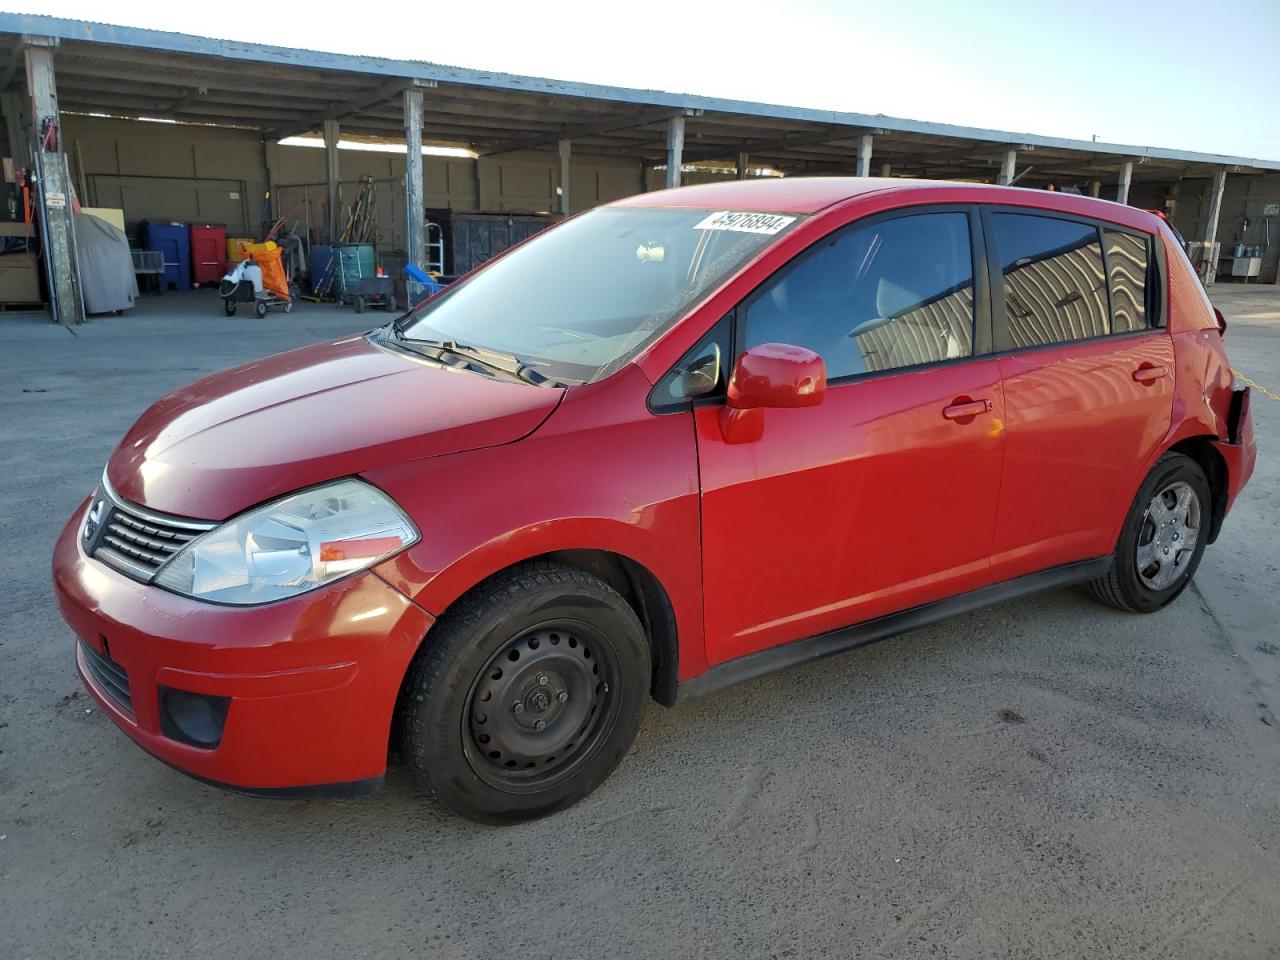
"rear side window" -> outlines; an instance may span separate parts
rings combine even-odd
[[[1015,348],[1048,345],[1110,334],[1107,286],[1099,230],[1093,225],[1038,215],[995,213],[991,217],[1003,280],[1004,317],[1008,345]]]
[[[824,359],[829,380],[971,356],[973,351],[973,267],[968,214],[961,212],[937,212],[897,217],[854,226],[817,243],[767,283],[747,306],[744,333],[746,347],[772,342],[808,347]]]
[[[1141,236],[1105,228],[1103,232],[1108,276],[1111,284],[1112,306],[1112,332],[1123,333],[1145,329],[1149,324],[1147,316],[1148,295],[1147,283],[1150,272],[1147,240]]]

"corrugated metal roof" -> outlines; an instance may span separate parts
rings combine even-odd
[[[217,92],[173,99],[171,112],[200,122],[228,122],[254,108],[253,118],[268,132],[294,131],[299,123],[308,124],[344,97],[377,95],[387,83],[381,113],[376,98],[367,110],[354,111],[361,132],[394,134],[396,82],[415,81],[440,85],[428,99],[440,109],[442,134],[490,151],[552,136],[611,113],[636,121],[634,126],[582,137],[585,149],[654,156],[661,119],[654,119],[654,108],[694,113],[699,134],[688,142],[686,157],[724,156],[734,147],[820,165],[848,155],[850,147],[838,144],[868,130],[889,136],[904,159],[936,161],[948,170],[967,160],[961,153],[931,150],[960,140],[969,152],[1011,147],[1036,150],[1048,170],[1073,157],[1103,165],[1129,159],[1162,167],[1205,165],[1258,170],[1280,170],[1277,161],[1157,147],[1078,140],[885,116],[770,104],[517,75],[430,63],[290,48],[28,14],[0,13],[0,34],[51,36],[60,39],[59,73],[68,77],[71,104],[91,107],[94,99],[111,99],[116,109],[142,111],[167,104],[148,97],[147,80],[112,79],[113,50],[171,56],[167,64],[155,56],[144,65],[157,76],[194,89],[206,81]],[[281,78],[267,107],[249,86],[238,90],[221,61],[250,63]],[[894,159],[893,151],[884,154],[877,136],[876,158]]]

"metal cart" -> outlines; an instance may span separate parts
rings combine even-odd
[[[354,304],[356,314],[363,313],[366,308],[372,306],[388,311],[394,311],[396,307],[393,279],[389,277],[365,277],[346,280],[343,291],[338,295],[337,301],[340,306],[346,303]]]
[[[234,316],[240,303],[252,303],[255,316],[260,319],[264,318],[270,308],[279,308],[289,314],[293,308],[293,298],[281,298],[265,290],[256,293],[252,280],[243,279],[236,283],[224,278],[220,285],[219,292],[224,304],[224,309],[227,316]]]

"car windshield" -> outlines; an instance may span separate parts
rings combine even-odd
[[[593,381],[613,373],[737,269],[801,220],[797,215],[622,206],[598,208],[551,229],[427,302],[399,323],[399,337],[489,356],[505,354],[548,380],[568,383]]]

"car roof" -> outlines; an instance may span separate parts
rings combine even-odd
[[[1109,201],[1059,192],[984,184],[922,179],[859,177],[772,177],[745,181],[730,181],[697,185],[635,195],[610,204],[625,206],[665,206],[798,213],[815,213],[825,208],[868,194],[909,194],[924,191],[945,191],[950,195],[972,193],[971,202],[999,203],[1008,202],[1095,216],[1110,220],[1129,220],[1139,209]]]

